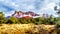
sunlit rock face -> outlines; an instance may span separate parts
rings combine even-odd
[[[11,15],[17,18],[21,18],[26,17],[24,18],[28,17],[29,18],[34,16],[38,16],[40,15],[33,12],[28,11],[30,12],[25,12],[25,13],[21,11],[17,12],[16,12],[13,14]]]
[[[20,12],[15,12],[12,16],[16,17],[17,18],[22,18],[23,16],[23,12],[19,11]]]
[[[38,16],[40,15],[33,12],[29,11],[24,14],[31,14],[33,16]]]

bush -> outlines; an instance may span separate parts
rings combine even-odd
[[[7,19],[6,23],[13,24],[18,24],[19,22],[17,18],[15,17],[9,17],[11,18]]]

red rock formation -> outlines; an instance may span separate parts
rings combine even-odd
[[[34,16],[39,16],[39,15],[35,13],[30,11],[28,12],[23,13],[22,11],[17,12],[16,10],[14,14],[11,15],[18,18],[26,17],[24,18],[30,18]]]

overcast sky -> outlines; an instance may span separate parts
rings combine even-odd
[[[29,11],[30,11],[40,14],[46,13],[50,15],[53,14],[51,15],[57,16],[56,13],[56,11],[54,11],[54,6],[58,5],[56,6],[58,6],[59,0],[0,0],[0,11],[1,11],[5,13],[5,16],[11,16],[9,15],[14,14],[12,13],[16,10],[20,10],[24,12]]]

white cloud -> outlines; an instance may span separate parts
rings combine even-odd
[[[5,17],[10,16],[15,12],[13,11],[9,12],[3,12],[5,13]]]
[[[35,9],[34,5],[28,5],[28,7],[27,5],[25,9],[29,10],[27,11]]]
[[[50,9],[54,9],[55,3],[48,3],[50,4],[45,4],[47,5],[43,7],[39,10],[41,11],[44,11]]]
[[[40,11],[42,11],[42,13],[49,13],[49,12],[46,11],[50,11],[50,13],[53,13],[54,12],[55,13],[54,11],[54,7],[56,5],[56,3],[58,3],[59,2],[59,0],[43,0],[43,1],[37,0],[38,2],[42,2],[42,4],[39,5],[38,7],[40,7],[41,6],[41,8],[39,8],[40,10],[36,10],[35,5],[34,5],[36,3],[36,0],[0,0],[0,5],[4,5],[13,8],[15,10],[29,11],[30,10],[36,13],[41,13]],[[0,12],[2,9],[3,11],[7,11],[7,9],[4,8],[0,8]],[[11,11],[10,12],[8,11],[9,13],[6,13],[6,16],[8,14],[10,15],[11,14]],[[36,12],[39,11],[39,12]],[[1,3],[3,3],[1,4]],[[41,5],[42,5],[42,6]],[[13,12],[13,11],[12,12]]]

